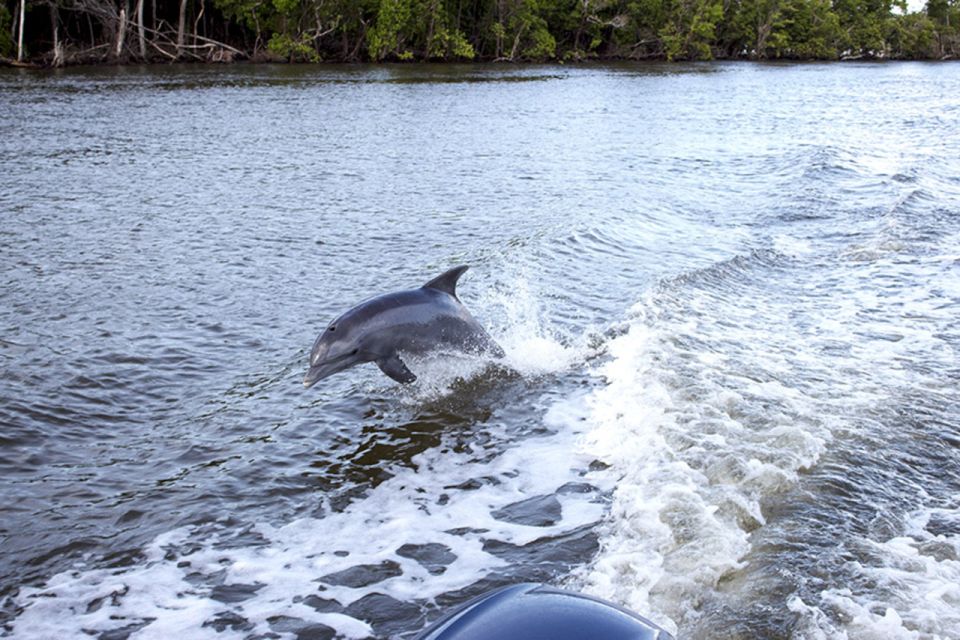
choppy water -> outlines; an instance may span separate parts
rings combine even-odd
[[[959,638],[960,621],[960,66],[945,64],[745,65],[740,64],[574,67],[232,67],[0,72],[0,367],[0,635],[18,638],[409,637],[447,608],[493,586],[519,581],[551,581],[623,603],[686,638]],[[328,319],[369,295],[418,285],[459,262],[473,265],[460,286],[461,297],[508,351],[514,374],[495,373],[468,361],[418,362],[419,383],[402,388],[368,365],[302,389],[308,347]]]

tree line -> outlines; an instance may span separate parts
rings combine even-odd
[[[856,58],[943,59],[960,55],[960,0],[928,0],[922,11],[907,12],[906,0],[2,0],[0,7],[0,58],[10,63],[60,64],[111,62],[274,60],[299,61],[578,61],[596,59],[708,60],[713,59],[841,59]]]

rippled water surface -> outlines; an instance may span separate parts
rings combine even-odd
[[[951,64],[715,65],[632,66],[160,67],[38,73],[0,69],[0,478],[0,635],[18,638],[409,638],[443,611],[488,588],[520,581],[545,581],[616,600],[686,638],[958,638],[960,626],[960,67]],[[432,358],[412,364],[420,380],[403,388],[367,364],[303,389],[308,347],[331,318],[370,295],[415,286],[462,262],[472,266],[459,285],[460,297],[508,352],[505,369],[461,358]]]

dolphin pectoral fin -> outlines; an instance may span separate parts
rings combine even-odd
[[[396,381],[405,384],[414,382],[417,378],[407,367],[397,354],[392,355],[379,359],[376,362],[381,371],[386,375]]]

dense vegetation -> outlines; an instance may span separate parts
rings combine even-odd
[[[905,0],[4,0],[0,7],[0,57],[52,64],[119,61],[272,59],[296,61],[517,60],[653,59],[698,60],[717,58],[787,59],[832,59],[858,57],[937,59],[960,54],[960,0],[929,0],[922,12],[906,13]]]

